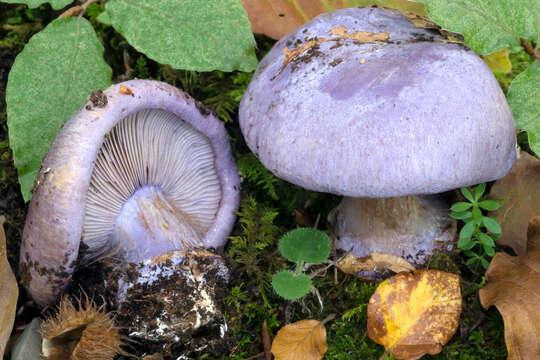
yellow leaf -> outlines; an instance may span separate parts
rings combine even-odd
[[[258,33],[262,33],[277,40],[311,19],[322,13],[330,12],[338,9],[352,7],[361,7],[374,5],[398,10],[404,12],[410,12],[423,16],[427,16],[423,3],[409,1],[407,0],[242,0],[243,5],[251,24],[253,32]]]
[[[284,326],[278,332],[272,344],[272,352],[276,360],[296,360],[300,359],[309,360],[321,360],[328,349],[326,341],[326,330],[322,322],[315,320],[303,320],[295,323]]]
[[[413,273],[401,273],[394,276],[381,283],[371,298],[368,305],[368,335],[374,341],[382,345],[397,359],[417,359],[426,354],[437,354],[442,350],[442,346],[448,342],[457,329],[462,303],[460,290],[459,277],[453,274],[435,270],[418,270]]]
[[[9,263],[7,259],[6,242],[5,234],[3,228],[4,217],[0,217],[0,310],[0,359],[4,358],[3,357],[7,342],[10,336],[14,321],[18,296],[18,285]]]
[[[509,58],[509,52],[507,48],[484,56],[483,57],[484,61],[494,73],[503,73],[505,74],[511,72],[512,68],[512,65]]]
[[[486,272],[487,285],[479,290],[479,296],[482,306],[487,309],[492,305],[496,306],[504,319],[504,335],[508,353],[508,359],[531,360],[540,359],[540,313],[539,309],[540,303],[540,213],[531,219],[528,228],[528,240],[526,253],[521,256],[513,256],[500,252],[496,253]]]

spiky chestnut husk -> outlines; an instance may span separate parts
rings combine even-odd
[[[43,355],[46,359],[63,360],[113,360],[116,354],[127,354],[120,348],[125,344],[124,337],[120,334],[119,329],[115,324],[114,318],[104,310],[103,306],[99,307],[92,301],[87,298],[85,301],[77,300],[77,307],[67,298],[63,298],[58,306],[57,314],[48,318],[42,323],[41,330],[43,339],[42,348]]]

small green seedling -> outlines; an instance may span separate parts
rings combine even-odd
[[[461,192],[468,202],[457,202],[452,205],[450,216],[456,219],[461,220],[465,223],[460,232],[458,243],[458,248],[464,251],[465,255],[468,257],[467,264],[472,264],[478,262],[486,269],[489,265],[489,260],[495,253],[495,242],[500,236],[501,232],[501,228],[496,219],[489,217],[483,215],[482,211],[493,211],[499,209],[500,203],[496,200],[487,200],[483,197],[486,185],[482,183],[473,188],[472,192],[466,188],[461,188]]]
[[[296,264],[295,273],[285,270],[273,275],[272,285],[277,294],[286,299],[291,300],[301,298],[310,291],[312,284],[311,278],[302,272],[305,264],[313,265],[322,263],[327,259],[330,254],[331,246],[331,239],[322,231],[310,228],[300,228],[288,232],[280,239],[279,248],[281,255]]]

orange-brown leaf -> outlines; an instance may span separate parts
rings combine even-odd
[[[503,317],[504,325],[505,340],[508,352],[508,359],[531,360],[540,359],[540,213],[531,219],[528,230],[528,247],[525,255],[515,257],[501,252],[495,254],[486,273],[487,285],[479,290],[479,296],[482,306],[487,309],[492,305],[495,305]]]
[[[314,320],[303,320],[285,326],[279,330],[272,344],[272,352],[277,360],[295,360],[299,359],[312,360],[318,360],[322,359],[327,350],[326,335],[326,330],[324,326],[320,321]]]
[[[254,33],[262,33],[274,39],[278,39],[292,31],[319,14],[328,12],[343,8],[368,6],[373,5],[411,12],[424,16],[426,16],[424,5],[421,3],[404,0],[241,0],[246,11]]]
[[[453,274],[435,270],[418,270],[413,273],[401,273],[394,276],[381,283],[371,298],[368,305],[368,335],[374,341],[382,345],[397,359],[417,359],[426,354],[437,354],[442,350],[442,346],[448,342],[457,329],[462,303],[458,276]]]
[[[514,165],[511,171],[503,178],[497,181],[493,186],[490,193],[490,198],[506,198],[508,201],[502,203],[502,207],[492,214],[498,219],[503,231],[501,238],[496,242],[499,244],[509,246],[519,255],[525,254],[527,247],[527,225],[530,218],[534,215],[540,212],[540,197],[537,192],[540,188],[540,160],[522,151],[521,155]]]
[[[10,336],[14,321],[18,295],[18,285],[7,258],[5,234],[3,228],[3,217],[0,220],[0,310],[0,359],[3,358],[4,353],[7,342]]]

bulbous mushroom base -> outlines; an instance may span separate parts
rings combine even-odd
[[[176,345],[184,345],[191,340],[191,336],[202,329],[208,329],[219,337],[224,338],[228,329],[223,316],[224,301],[227,294],[227,284],[229,280],[229,271],[222,257],[204,250],[183,251],[171,251],[138,264],[131,263],[117,269],[111,276],[119,276],[117,298],[118,319],[121,325],[128,329],[128,335],[135,339],[161,344],[164,351]]]
[[[427,196],[412,196],[374,199],[345,197],[341,202],[329,215],[329,220],[333,225],[337,239],[336,246],[359,257],[365,257],[373,253],[392,254],[403,258],[415,266],[424,266],[432,256],[441,251],[448,251],[453,248],[456,231],[456,221],[449,217],[448,205],[440,196],[434,195]],[[377,274],[363,274],[363,276],[376,277]]]

